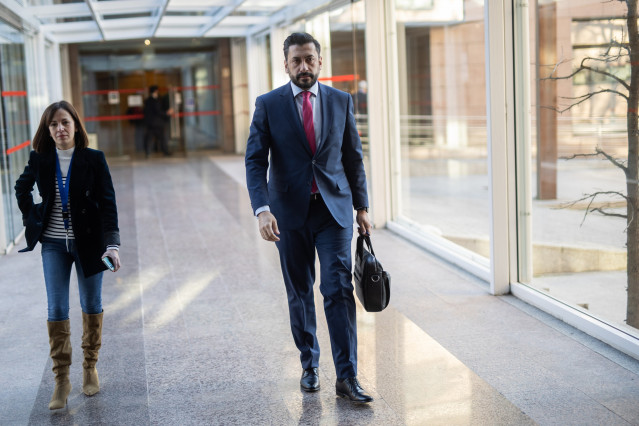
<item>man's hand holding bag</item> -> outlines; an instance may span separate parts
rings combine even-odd
[[[379,312],[387,307],[390,299],[390,274],[384,270],[381,264],[375,256],[370,238],[367,234],[358,236],[355,258],[354,274],[356,294],[367,312]],[[363,247],[365,241],[367,248]]]

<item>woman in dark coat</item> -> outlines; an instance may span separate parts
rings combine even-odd
[[[15,185],[16,198],[23,217],[27,247],[20,251],[31,251],[40,242],[48,305],[48,319],[47,324],[56,385],[49,405],[50,409],[64,408],[72,387],[69,381],[69,367],[71,363],[69,308],[69,287],[72,264],[76,267],[83,321],[82,347],[84,351],[83,374],[83,391],[88,397],[100,391],[96,365],[100,348],[103,313],[101,295],[103,271],[108,268],[102,258],[109,258],[115,272],[121,267],[118,251],[120,243],[115,194],[109,170],[103,153],[89,148],[87,133],[74,107],[65,100],[51,104],[44,112],[33,141],[33,148],[27,165]],[[35,184],[43,201],[35,204],[31,194]]]

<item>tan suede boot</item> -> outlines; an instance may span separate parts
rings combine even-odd
[[[50,347],[50,356],[53,362],[52,370],[55,375],[55,388],[49,406],[51,410],[63,408],[66,406],[68,396],[72,388],[69,379],[69,366],[71,365],[72,353],[70,338],[70,320],[63,321],[47,322]]]
[[[98,353],[101,346],[101,341],[103,313],[95,314],[87,314],[82,311],[83,325],[82,348],[84,352],[83,373],[83,393],[88,396],[92,396],[100,391],[100,387],[97,369],[95,367],[98,360]]]

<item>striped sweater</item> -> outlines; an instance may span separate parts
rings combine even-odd
[[[51,212],[47,226],[43,233],[43,237],[67,239],[74,239],[74,236],[70,216],[69,219],[69,229],[65,230],[62,212],[62,204],[57,177],[55,183],[56,192],[55,199]],[[71,160],[75,147],[65,150],[56,149],[60,164],[63,185],[66,185],[67,176]],[[70,205],[70,198],[69,200],[69,207]]]

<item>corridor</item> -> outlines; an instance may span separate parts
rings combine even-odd
[[[71,380],[73,387],[66,410],[49,411],[47,406],[53,387],[46,326],[46,299],[39,251],[18,253],[24,242],[0,260],[0,385],[0,425],[316,425],[568,425],[639,425],[639,362],[513,297],[491,297],[485,284],[386,230],[376,230],[372,236],[376,253],[392,277],[391,305],[382,313],[365,313],[358,303],[359,379],[376,400],[368,406],[357,406],[334,396],[335,376],[320,296],[316,298],[319,338],[323,353],[320,363],[321,391],[308,395],[298,388],[301,369],[288,324],[288,310],[275,245],[260,239],[243,182],[243,157],[202,155],[134,162],[110,161],[119,209],[122,269],[116,274],[106,273],[103,286],[104,321],[103,342],[98,367],[102,388],[100,393],[90,398],[81,393],[81,315],[74,277],[71,290],[71,315],[73,354]]]

